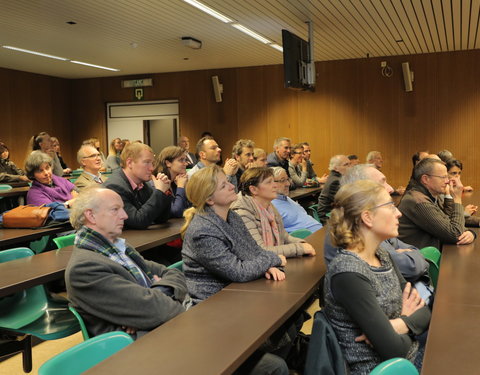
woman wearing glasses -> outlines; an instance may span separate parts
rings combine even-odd
[[[330,221],[330,232],[333,244],[342,249],[329,265],[325,279],[324,291],[325,295],[325,313],[335,331],[352,374],[367,374],[382,361],[396,357],[403,357],[415,362],[420,368],[423,353],[414,337],[427,330],[430,319],[430,311],[416,291],[403,277],[387,253],[379,247],[380,243],[388,238],[397,237],[400,213],[393,204],[390,196],[382,185],[372,181],[363,180],[342,186],[336,195]]]
[[[307,166],[307,162],[303,156],[304,152],[304,148],[302,144],[297,144],[292,147],[291,156],[289,163],[289,175],[293,182],[296,187],[302,187],[305,183],[307,179],[308,171]]]
[[[273,172],[271,168],[258,168],[254,167],[246,170],[242,175],[240,180],[238,198],[232,205],[231,209],[237,213],[242,219],[250,233],[260,247],[266,250],[272,251],[286,257],[292,257],[304,255],[315,255],[315,249],[303,240],[290,236],[285,229],[281,216],[275,207],[271,203],[273,199],[277,198],[277,185],[274,180]]]
[[[156,158],[155,163],[154,175],[161,173],[167,175],[171,182],[170,188],[173,198],[171,205],[171,217],[182,217],[184,210],[191,206],[186,197],[185,188],[188,181],[188,177],[186,173],[186,168],[188,161],[185,150],[177,146],[169,146],[164,148]]]

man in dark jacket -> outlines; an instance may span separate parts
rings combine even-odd
[[[119,195],[111,190],[95,186],[85,188],[76,200],[71,212],[70,221],[77,232],[74,249],[65,273],[66,285],[70,301],[84,319],[89,334],[93,336],[116,330],[123,330],[136,338],[171,319],[189,307],[191,300],[187,293],[186,281],[182,272],[145,259],[121,238],[124,221],[127,217],[122,200]]]
[[[125,221],[125,225],[129,228],[140,229],[144,229],[153,224],[167,221],[170,215],[170,210],[172,197],[169,189],[171,182],[165,174],[160,173],[156,176],[152,175],[154,159],[154,154],[151,148],[147,145],[140,143],[133,143],[126,146],[121,155],[121,167],[114,171],[109,179],[104,183],[104,187],[112,190],[118,193],[122,199],[124,204],[124,208],[128,216]],[[153,187],[147,183],[149,181],[153,181]]]

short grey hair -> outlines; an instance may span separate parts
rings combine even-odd
[[[438,157],[445,163],[451,159],[454,159],[453,153],[448,150],[445,149],[437,153]]]
[[[367,154],[366,159],[367,163],[371,160],[375,158],[376,156],[381,155],[381,152],[377,151],[371,151]]]
[[[428,174],[426,175],[431,174],[434,168],[435,164],[445,165],[445,163],[439,160],[431,158],[425,158],[421,160],[420,160],[414,168],[413,175],[414,179],[419,183],[421,183],[421,178],[422,176]]]
[[[336,167],[340,165],[342,157],[347,157],[344,155],[340,154],[332,157],[331,158],[329,162],[329,166],[328,168],[330,171],[335,169]]]
[[[53,159],[47,154],[39,150],[35,150],[27,158],[25,164],[25,169],[27,177],[31,180],[35,180],[34,173],[39,170],[42,164],[46,163],[53,167]]]
[[[291,139],[289,138],[284,137],[280,137],[276,139],[275,140],[273,144],[274,151],[283,141],[289,141],[287,142],[291,143]]]
[[[232,149],[232,158],[235,158],[235,156],[239,156],[243,153],[243,148],[252,148],[252,152],[255,147],[255,143],[252,140],[248,139],[239,139],[234,145]]]
[[[80,166],[82,167],[82,159],[87,156],[85,152],[85,149],[90,147],[96,150],[92,143],[84,143],[80,148],[77,153],[77,160]]]
[[[93,210],[96,208],[98,208],[102,200],[102,198],[99,193],[108,189],[101,187],[97,185],[92,185],[84,188],[75,200],[70,211],[70,223],[74,229],[79,230],[85,223],[85,211],[89,209]]]
[[[278,166],[271,168],[273,172],[274,178],[278,176],[283,172],[287,173],[285,172],[287,171],[283,168]],[[288,177],[288,174],[287,175]]]
[[[375,165],[371,164],[358,164],[348,169],[341,179],[340,182],[341,185],[352,183],[358,180],[370,180],[371,178],[367,175],[367,171],[370,167],[376,169]]]

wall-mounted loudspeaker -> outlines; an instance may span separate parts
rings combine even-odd
[[[403,76],[405,88],[405,92],[409,92],[413,91],[414,72],[410,70],[410,67],[408,62],[403,62],[402,65]]]
[[[215,100],[217,103],[222,102],[223,84],[220,83],[219,80],[218,76],[212,76],[212,83],[214,92]]]

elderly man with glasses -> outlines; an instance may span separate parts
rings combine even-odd
[[[400,218],[399,239],[420,248],[432,245],[440,250],[443,243],[460,245],[472,243],[475,238],[475,233],[465,229],[464,209],[462,205],[462,196],[463,186],[459,177],[449,178],[446,167],[442,161],[430,158],[424,158],[414,168],[411,188],[404,196],[398,207],[402,214]]]
[[[80,147],[77,153],[77,159],[79,164],[82,169],[83,167],[83,173],[79,176],[75,182],[76,186],[80,191],[86,187],[97,184],[101,184],[106,181],[107,178],[101,175],[100,170],[102,167],[102,160],[100,152],[96,148],[91,145],[84,145]]]

